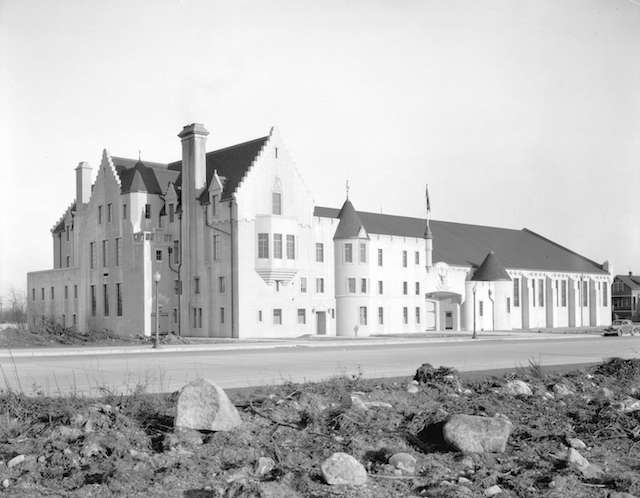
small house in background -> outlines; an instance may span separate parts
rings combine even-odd
[[[612,284],[612,315],[613,319],[631,319],[635,321],[640,320],[640,276],[629,273],[626,275],[616,275]]]

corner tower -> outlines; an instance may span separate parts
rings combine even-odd
[[[359,216],[348,197],[347,197],[338,215],[339,223],[334,236],[335,280],[336,315],[336,336],[357,336],[369,335],[373,319],[371,306],[370,273],[370,247],[368,234]]]

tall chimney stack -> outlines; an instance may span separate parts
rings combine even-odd
[[[92,169],[87,162],[80,162],[75,169],[76,173],[76,204],[78,209],[82,207],[82,205],[88,203],[91,195],[91,185]]]
[[[185,188],[190,190],[189,194],[194,196],[198,194],[198,190],[202,189],[205,185],[206,181],[206,138],[209,133],[202,124],[197,123],[193,123],[183,127],[183,129],[178,135],[182,142],[182,191],[184,196]]]

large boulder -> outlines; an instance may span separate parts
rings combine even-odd
[[[454,448],[464,453],[477,453],[504,452],[513,427],[511,422],[503,416],[487,417],[460,414],[456,414],[449,417],[444,424],[442,429],[444,441]]]
[[[186,385],[181,390],[178,397],[175,424],[176,429],[188,429],[218,431],[229,431],[241,425],[242,421],[236,408],[230,401],[223,389],[206,379],[197,379]]]
[[[502,389],[502,393],[510,395],[518,395],[526,397],[531,396],[533,393],[531,388],[528,383],[518,379],[509,381]]]
[[[366,483],[367,479],[367,473],[365,467],[352,456],[341,452],[337,452],[325,460],[321,465],[322,474],[326,482],[331,485],[362,485]]]

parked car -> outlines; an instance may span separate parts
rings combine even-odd
[[[619,320],[614,320],[610,326],[604,329],[603,336],[612,336],[633,335],[640,335],[640,324],[634,324],[631,320],[625,319],[617,319]]]

